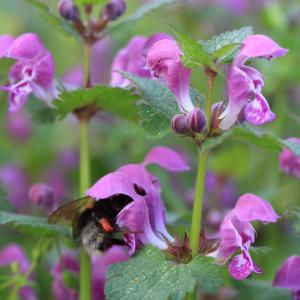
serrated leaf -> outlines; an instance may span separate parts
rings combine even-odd
[[[74,110],[94,103],[97,106],[124,118],[130,120],[136,121],[138,118],[138,110],[135,102],[140,98],[129,89],[123,89],[118,87],[114,87],[97,85],[91,88],[85,89],[81,89],[60,94],[59,99],[54,100],[55,114],[61,119],[65,117],[69,113],[73,112]]]
[[[227,31],[216,36],[214,36],[210,39],[206,41],[201,41],[201,45],[202,44],[205,51],[211,55],[215,53],[224,47],[225,47],[231,44],[238,44],[242,43],[245,38],[249,35],[253,33],[252,27],[243,27],[239,29],[231,31]]]
[[[194,260],[187,264],[176,264],[166,260],[165,256],[160,250],[151,247],[147,247],[142,250],[134,257],[127,262],[115,264],[110,267],[106,279],[105,292],[107,299],[138,300],[149,300],[156,299],[165,300],[169,299],[174,300],[182,300],[186,294],[192,292],[196,285],[205,292],[210,293],[216,292],[223,284],[223,272],[222,268],[214,264],[212,259],[206,257],[201,255],[196,257]]]
[[[36,234],[40,235],[53,236],[61,235],[65,237],[71,238],[71,232],[69,228],[62,225],[56,224],[48,224],[46,218],[30,216],[0,211],[0,226],[6,226],[15,227],[20,230],[27,232],[31,234]]]
[[[29,4],[36,8],[43,19],[43,21],[48,22],[49,25],[57,29],[64,34],[69,37],[70,35],[77,39],[80,42],[82,42],[82,38],[80,34],[72,27],[72,25],[65,20],[52,14],[50,8],[45,4],[38,0],[26,0]]]
[[[183,63],[185,67],[190,68],[201,67],[206,66],[213,67],[213,62],[210,56],[200,43],[179,29],[173,26],[171,26],[171,30],[180,46],[180,48],[183,54],[181,58]]]
[[[145,4],[140,7],[133,13],[127,17],[125,18],[120,22],[115,25],[109,27],[105,32],[105,34],[115,34],[116,31],[124,29],[126,27],[130,26],[135,22],[137,21],[143,17],[147,14],[150,13],[155,10],[163,7],[164,6],[170,5],[177,2],[180,2],[180,0],[151,0],[153,1],[149,1]]]
[[[141,117],[142,121],[142,125],[149,137],[154,138],[161,137],[171,130],[171,120],[173,116],[179,112],[178,106],[175,98],[171,91],[167,87],[167,86],[155,80],[151,79],[142,78],[132,74],[122,73],[124,77],[125,77],[132,81],[138,89],[143,100],[143,102],[138,105],[139,109],[139,113]]]
[[[225,132],[221,135],[217,137],[209,137],[203,142],[201,150],[204,151],[211,149],[219,145],[226,139],[230,137],[236,139],[237,139],[255,146],[263,150],[275,153],[279,153],[283,148],[287,148],[298,156],[300,156],[300,145],[299,145],[287,140],[283,140],[274,136],[270,134],[262,133],[255,132],[253,129],[248,126],[239,126],[241,127],[236,127],[230,130]]]
[[[290,291],[286,289],[282,289],[273,287],[270,283],[261,281],[251,280],[245,280],[243,281],[235,281],[234,284],[235,288],[238,290],[240,298],[238,299],[249,300],[254,300],[252,299],[261,300],[268,300],[272,299],[281,300],[292,300],[292,297]]]

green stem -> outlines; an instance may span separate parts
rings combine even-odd
[[[86,120],[81,120],[80,123],[80,195],[83,196],[85,195],[85,191],[89,188],[90,182],[90,160],[89,156],[88,133],[88,126],[89,122]],[[90,300],[91,296],[91,284],[90,286],[91,278],[91,274],[90,259],[88,255],[83,248],[80,251],[80,300]]]
[[[206,169],[208,157],[208,152],[206,151],[202,153],[199,152],[198,165],[196,181],[194,201],[192,217],[191,229],[190,234],[190,244],[192,252],[192,256],[193,258],[198,255],[201,224],[202,212],[202,206],[204,189]]]
[[[204,191],[205,179],[206,170],[208,158],[208,151],[202,152],[202,154],[199,148],[199,155],[198,160],[196,181],[195,188],[194,203],[193,207],[191,228],[190,235],[190,244],[193,258],[198,255],[199,249],[200,232],[201,228],[202,210],[203,195]],[[205,113],[206,113],[208,133],[210,128],[211,112],[212,99],[214,80],[217,74],[212,70],[206,67],[205,72],[208,78],[208,87],[206,99]]]
[[[83,86],[88,87],[89,87],[90,83],[90,61],[92,46],[90,43],[85,43],[83,49],[83,67],[84,75],[83,82]]]

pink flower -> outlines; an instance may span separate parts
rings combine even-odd
[[[299,256],[293,255],[295,256],[290,256],[282,265],[276,274],[276,275],[273,282],[273,286],[284,288],[291,290],[294,300],[299,300],[300,298],[300,256]]]
[[[11,138],[12,138],[19,142],[24,142],[31,136],[32,130],[32,123],[30,118],[29,117],[24,111],[19,111],[21,112],[11,113],[7,114],[7,123],[6,121],[7,132]]]
[[[268,103],[261,92],[264,85],[264,81],[261,73],[254,68],[246,65],[245,64],[248,59],[257,58],[271,59],[285,55],[288,50],[281,47],[270,38],[264,35],[249,35],[243,42],[241,50],[234,60],[227,75],[227,85],[229,100],[228,106],[219,118],[222,119],[220,126],[221,129],[226,130],[233,126],[242,110],[244,110],[245,117],[248,122],[255,125],[260,125],[274,120],[275,114],[271,111]]]
[[[0,37],[0,44],[2,40],[3,42],[0,49],[0,57],[8,57],[16,60],[16,63],[11,67],[9,77],[9,85],[1,88],[9,92],[9,111],[13,112],[18,111],[23,107],[30,93],[32,93],[41,100],[48,103],[55,97],[54,78],[54,63],[51,53],[46,49],[38,36],[32,33],[27,33],[15,38],[15,39],[6,35]]]
[[[124,234],[124,239],[130,247],[131,253],[142,244],[151,244],[161,249],[167,248],[167,240],[174,241],[173,237],[168,232],[165,225],[165,209],[161,197],[161,189],[159,181],[154,175],[147,171],[146,166],[150,164],[155,164],[170,171],[186,171],[188,167],[182,158],[174,151],[165,147],[156,147],[151,150],[146,157],[143,163],[139,164],[130,164],[121,167],[114,172],[110,173],[103,177],[90,188],[85,194],[99,201],[118,195],[126,195],[133,200],[119,212],[116,219],[116,223],[120,228],[129,231]]]
[[[19,272],[20,274],[24,274],[28,272],[30,267],[30,263],[27,258],[23,250],[20,246],[15,244],[11,244],[0,250],[0,267],[2,267],[10,265],[13,263],[17,263],[19,268]],[[28,285],[29,286],[25,285],[20,289],[18,293],[22,300],[37,300],[37,297],[32,287]],[[32,281],[33,274],[31,274],[28,279]],[[15,275],[17,274],[13,274],[11,275]]]
[[[231,211],[227,213],[220,227],[220,241],[219,248],[214,252],[209,254],[209,256],[215,257],[217,263],[223,263],[230,259],[233,254],[240,248],[241,253],[233,258],[230,263],[228,268],[231,275],[237,280],[241,280],[249,276],[253,272],[260,273],[261,271],[259,267],[253,262],[249,252],[250,245],[255,242],[255,231],[250,222],[255,221],[259,221],[265,224],[276,222],[279,217],[269,203],[254,194],[243,194],[238,200],[235,206]]]
[[[279,157],[279,161],[280,167],[285,173],[295,176],[296,178],[300,178],[300,157],[299,157],[287,149],[284,149],[281,153]],[[300,144],[300,139],[298,138],[289,138],[288,140],[296,144]]]
[[[163,33],[156,33],[148,38],[141,36],[136,36],[131,39],[125,48],[121,49],[117,54],[114,59],[112,65],[111,86],[115,86],[124,87],[130,85],[130,80],[126,79],[119,73],[120,71],[125,72],[131,73],[142,77],[151,78],[151,73],[146,68],[146,58],[150,47],[157,41],[162,39],[171,38]]]

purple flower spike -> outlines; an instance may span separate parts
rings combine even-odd
[[[161,191],[159,180],[146,169],[147,164],[156,164],[163,168],[172,171],[184,171],[188,169],[187,165],[178,153],[168,148],[164,147],[156,147],[151,150],[146,157],[143,163],[139,164],[130,164],[121,167],[114,172],[103,177],[88,190],[86,194],[100,201],[117,195],[126,195],[133,200],[119,212],[116,222],[121,229],[124,229],[124,239],[130,248],[130,253],[133,253],[138,246],[142,244],[151,244],[161,249],[167,248],[167,241],[174,241],[173,237],[168,233],[165,224],[165,209],[160,195]]]
[[[279,161],[280,167],[285,173],[295,176],[296,178],[300,178],[300,158],[294,154],[294,153],[287,149],[284,149],[281,153],[279,157]],[[288,141],[290,141],[296,144],[300,144],[300,139],[298,138],[289,138]]]
[[[16,63],[10,68],[9,79],[10,84],[7,86],[1,87],[2,90],[9,92],[9,111],[14,112],[21,110],[25,103],[30,93],[34,93],[36,97],[47,103],[49,103],[55,96],[56,92],[54,86],[54,63],[51,53],[46,49],[38,36],[32,33],[26,33],[12,40],[6,36],[0,37],[0,39],[4,39],[4,45],[1,46],[0,52],[1,56],[11,58],[16,60]]]
[[[232,259],[229,265],[229,273],[237,280],[241,280],[249,276],[252,272],[261,273],[260,268],[253,262],[249,252],[250,245],[255,241],[255,231],[250,222],[253,221],[261,221],[263,224],[276,222],[279,217],[269,203],[254,194],[243,194],[238,200],[235,206],[231,211],[227,213],[220,227],[220,241],[219,248],[215,251],[207,255],[210,256],[215,257],[217,263],[222,264],[229,260],[234,253],[240,248],[241,253]]]
[[[277,272],[273,282],[273,286],[283,288],[290,289],[295,300],[299,300],[300,298],[300,256],[293,255],[295,256],[290,256],[283,264]]]
[[[11,244],[0,250],[0,267],[8,266],[9,265],[13,263],[17,263],[18,265],[20,274],[23,274],[29,271],[30,265],[30,263],[27,258],[23,250],[20,246],[15,244]],[[19,291],[19,295],[22,300],[37,300],[37,296],[36,296],[35,292],[31,286],[23,286]],[[29,277],[30,281],[34,275],[32,273]]]
[[[189,83],[191,74],[191,70],[184,67],[183,66],[180,60],[181,52],[177,44],[172,40],[168,39],[164,39],[157,42],[153,44],[149,51],[147,58],[147,67],[151,72],[153,76],[160,78],[164,81],[175,96],[179,106],[181,112],[188,112],[194,109],[189,93]]]
[[[260,125],[274,120],[276,116],[271,110],[267,101],[261,92],[264,85],[262,74],[255,69],[251,67],[244,65],[248,59],[257,58],[271,59],[285,55],[289,51],[282,48],[269,37],[262,35],[249,35],[243,42],[241,50],[234,60],[227,75],[227,85],[229,100],[227,107],[223,113],[219,117],[221,120],[219,127],[224,130],[231,128],[237,121],[241,113],[244,113],[246,121],[254,125]]]
[[[151,77],[151,73],[146,67],[146,59],[149,50],[152,45],[156,42],[162,39],[170,39],[172,38],[163,33],[156,33],[148,38],[141,36],[136,36],[131,39],[125,48],[121,49],[117,54],[114,59],[112,65],[111,86],[127,87],[131,84],[130,80],[123,77],[119,72],[126,72],[134,74],[143,77],[147,78]]]

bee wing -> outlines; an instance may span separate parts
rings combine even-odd
[[[92,208],[95,202],[96,201],[92,198],[87,196],[73,201],[64,205],[63,205],[53,212],[48,218],[48,223],[50,224],[59,223],[68,225],[72,224],[72,222],[78,218],[81,213],[87,209]]]

